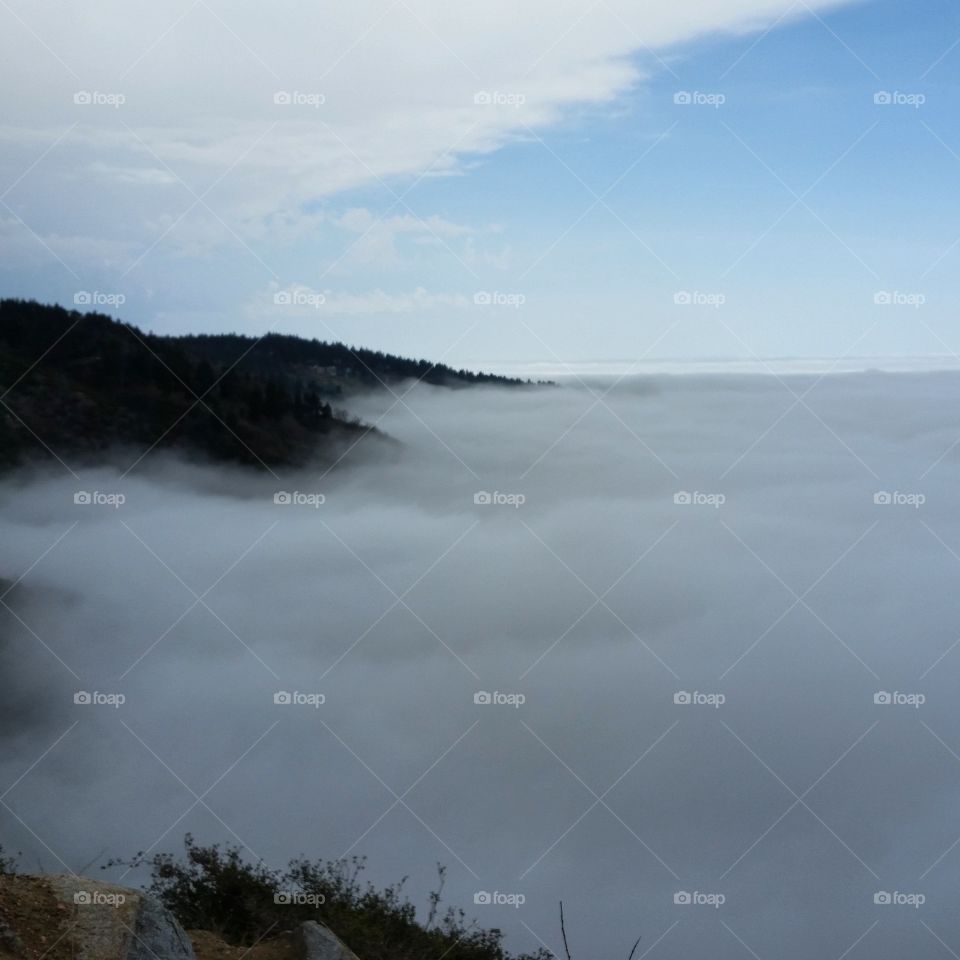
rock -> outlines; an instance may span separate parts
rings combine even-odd
[[[184,930],[170,912],[152,897],[142,896],[139,909],[134,940],[127,952],[125,960],[195,960],[193,947]]]
[[[173,916],[158,900],[138,890],[74,875],[17,875],[0,876],[0,960],[197,960],[198,956],[204,960],[358,960],[357,956],[325,925],[309,920],[284,933],[273,930],[271,937],[251,946],[238,946],[225,941],[211,931],[195,931],[193,941]]]
[[[299,929],[299,933],[302,940],[304,951],[304,960],[358,960],[357,956],[329,929],[316,921],[311,920],[303,923]]]
[[[185,932],[170,912],[153,898],[139,891],[82,877],[63,875],[45,878],[57,899],[67,907],[75,926],[71,935],[78,960],[195,960],[193,948]]]

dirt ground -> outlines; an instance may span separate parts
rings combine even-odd
[[[0,957],[17,957],[21,960],[73,960],[75,952],[71,934],[73,926],[70,908],[58,901],[42,877],[0,875]],[[11,930],[16,936],[16,940],[7,935]]]
[[[303,950],[297,948],[288,936],[282,936],[261,942],[251,947],[239,947],[229,945],[208,931],[188,931],[198,960],[253,960],[299,960]]]

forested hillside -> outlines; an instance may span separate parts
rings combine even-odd
[[[0,299],[0,464],[7,466],[36,458],[90,461],[117,447],[136,454],[155,449],[176,449],[214,460],[263,466],[303,464],[317,457],[328,457],[369,430],[341,408],[354,390],[385,388],[409,377],[450,386],[478,383],[520,383],[346,346],[272,334],[260,340],[236,335],[165,337],[147,334],[133,326],[97,313],[84,314],[35,302]]]

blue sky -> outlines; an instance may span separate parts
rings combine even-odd
[[[709,3],[651,4],[649,42],[644,18],[601,4],[542,10],[543,22],[513,26],[507,12],[491,29],[506,51],[501,63],[424,2],[395,64],[378,31],[387,6],[370,3],[364,32],[346,24],[338,56],[311,58],[309,41],[296,76],[271,70],[254,25],[234,22],[203,44],[204,24],[190,5],[127,44],[142,55],[89,78],[94,91],[125,91],[121,107],[61,105],[91,70],[71,44],[108,28],[121,36],[128,29],[105,0],[70,34],[59,35],[25,4],[10,15],[8,68],[27,72],[29,97],[17,97],[9,83],[4,180],[14,184],[0,209],[4,293],[72,303],[79,290],[123,297],[110,311],[156,331],[277,329],[469,365],[670,358],[944,355],[960,350],[954,319],[960,234],[959,9],[941,0],[809,4],[745,0],[727,17]],[[294,107],[298,114],[242,116],[229,83],[231,75],[269,89],[319,90],[343,79],[321,108]],[[518,105],[471,105],[454,116],[440,100],[456,86],[527,99]],[[224,59],[172,81],[163,65],[202,63],[201,45]],[[64,75],[55,91],[30,87],[30,71]],[[680,91],[722,103],[676,104]],[[340,165],[326,161],[330,143],[345,152]],[[578,61],[577,46],[592,47],[587,65]],[[906,102],[875,103],[880,91]],[[529,53],[536,68],[513,69]]]

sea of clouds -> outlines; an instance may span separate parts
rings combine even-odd
[[[294,856],[368,855],[368,877],[381,884],[408,875],[410,895],[423,904],[438,861],[450,869],[444,898],[507,934],[510,949],[561,948],[557,901],[563,898],[573,957],[625,957],[637,935],[650,957],[939,957],[960,947],[956,891],[960,876],[960,376],[949,372],[818,376],[699,375],[587,380],[530,390],[416,388],[364,397],[354,410],[402,443],[362,442],[335,469],[253,476],[150,456],[136,467],[18,474],[0,492],[1,576],[15,582],[0,611],[0,843],[23,852],[25,869],[80,870],[98,857],[177,849],[188,829],[201,841],[231,841],[277,865]]]

